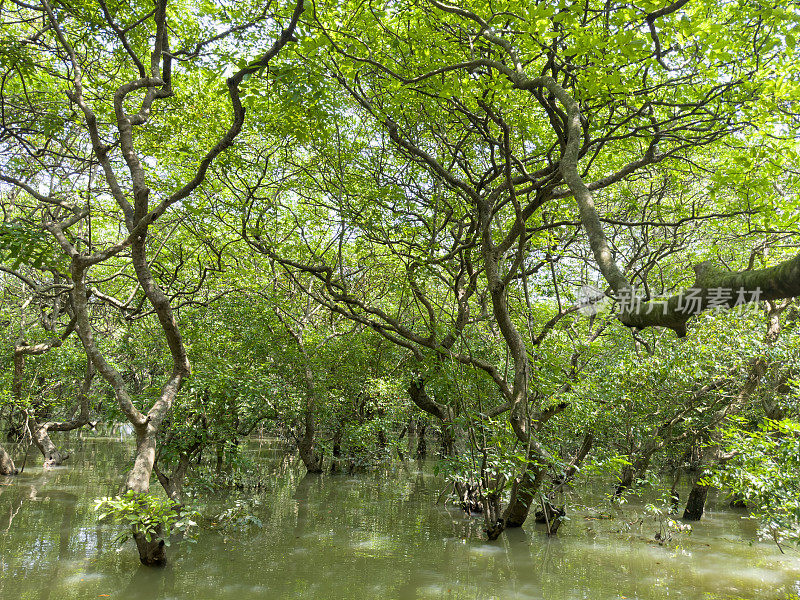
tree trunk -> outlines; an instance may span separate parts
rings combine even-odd
[[[215,465],[215,475],[221,475],[223,469],[224,461],[224,442],[219,440],[216,444],[215,453],[216,460]]]
[[[341,467],[340,463],[341,453],[341,448],[342,432],[341,428],[338,428],[333,435],[332,446],[332,460],[330,468],[330,473],[336,473],[340,471]]]
[[[620,497],[624,492],[632,487],[635,473],[632,465],[625,465],[620,473],[619,478],[615,486],[614,497]]]
[[[69,453],[62,453],[55,445],[49,435],[49,431],[70,431],[84,426],[89,420],[89,401],[88,396],[95,371],[91,361],[87,356],[87,366],[83,382],[77,398],[77,404],[72,411],[73,416],[78,408],[79,412],[78,417],[62,422],[47,422],[39,423],[37,418],[39,414],[32,415],[28,412],[33,442],[43,455],[45,468],[59,466],[69,457]],[[26,355],[42,354],[61,345],[52,340],[47,343],[32,346],[20,343],[15,346],[14,353],[14,377],[12,385],[12,391],[15,402],[21,406],[21,393],[25,367],[25,359]],[[74,320],[67,328],[62,338],[66,338],[73,330],[75,325]]]
[[[16,475],[18,472],[11,457],[0,444],[0,475]]]
[[[141,563],[146,566],[151,567],[162,567],[166,565],[167,559],[166,560],[165,544],[160,531],[149,542],[144,535],[140,533],[134,534],[134,539],[138,550]]]
[[[313,438],[309,439],[305,435],[298,446],[299,454],[309,474],[317,474],[322,473],[322,456],[315,452],[313,444]]]
[[[652,456],[661,445],[650,439],[640,451],[641,453],[639,457],[635,459],[631,465],[626,465],[623,469],[615,488],[614,496],[618,498],[626,491],[632,487],[637,479],[645,475],[649,467]]]
[[[61,465],[69,457],[69,453],[62,454],[52,441],[48,432],[47,424],[35,424],[32,430],[32,436],[33,442],[43,455],[44,461],[44,468],[49,468]]]
[[[304,327],[296,330],[282,317],[280,312],[275,308],[275,314],[284,326],[287,332],[294,341],[303,358],[303,371],[305,388],[305,405],[303,411],[303,432],[298,441],[298,449],[301,459],[306,467],[308,473],[317,474],[322,473],[323,456],[315,450],[315,437],[316,433],[315,422],[315,413],[318,405],[316,385],[309,355],[305,346],[303,337]]]
[[[138,280],[160,321],[173,361],[173,368],[169,378],[162,388],[159,397],[145,415],[136,407],[121,375],[106,359],[96,344],[88,315],[86,280],[86,264],[74,258],[72,266],[72,279],[74,284],[71,296],[77,324],[77,331],[87,354],[96,369],[113,389],[122,410],[134,428],[136,435],[136,452],[133,466],[126,480],[126,489],[140,494],[148,492],[156,456],[157,433],[170,410],[180,390],[184,377],[190,373],[190,365],[175,317],[168,300],[153,278],[145,256],[145,239],[143,235],[134,241],[131,246],[134,269]],[[142,538],[136,541],[142,563],[149,566],[163,564],[166,560],[163,542],[159,548],[159,539],[148,542]]]
[[[542,524],[546,525],[548,535],[555,535],[563,521],[566,514],[565,507],[558,508],[552,504],[549,500],[545,500],[542,505],[543,506],[542,510],[536,512],[535,517],[536,522]]]
[[[407,390],[410,398],[415,405],[422,410],[438,419],[442,424],[442,433],[443,447],[446,440],[450,443],[449,449],[442,449],[445,455],[452,455],[452,433],[450,425],[453,418],[453,414],[450,407],[440,404],[428,395],[426,390],[424,377],[417,377],[412,379]],[[427,424],[421,421],[418,432],[419,438],[417,446],[417,459],[424,459],[427,455],[427,444],[425,439],[425,435]]]
[[[669,496],[669,514],[674,515],[678,513],[680,500],[680,495],[677,488],[681,478],[681,470],[679,466],[675,473]]]
[[[188,449],[184,449],[180,453],[177,464],[169,476],[161,471],[156,463],[153,468],[159,481],[169,498],[174,502],[179,511],[183,503],[182,491],[186,475],[189,469],[194,454],[199,452],[201,446],[201,442],[197,442]]]
[[[323,456],[315,450],[315,417],[314,412],[316,404],[315,392],[312,384],[308,384],[307,395],[307,403],[305,408],[304,421],[304,432],[298,443],[298,448],[300,456],[308,472],[312,474],[317,474],[322,473],[323,468]],[[310,367],[306,365],[307,381],[312,381],[310,371]]]
[[[475,481],[461,481],[457,480],[454,485],[456,494],[458,497],[460,506],[467,514],[480,513],[484,512],[484,508],[481,499],[481,492],[479,487]]]
[[[426,459],[427,455],[427,446],[425,434],[426,434],[427,424],[423,422],[420,425],[418,429],[418,439],[416,451],[416,457],[418,460],[422,460]]]
[[[452,428],[447,423],[443,423],[440,429],[440,456],[445,459],[455,455],[454,444],[452,432]]]
[[[388,445],[388,441],[384,430],[381,427],[377,432],[377,438],[378,448],[385,451]]]
[[[594,443],[594,434],[590,431],[585,434],[581,444],[572,460],[565,470],[563,478],[558,484],[562,490],[567,486],[578,472],[582,464],[588,455],[592,448]]]
[[[694,521],[698,521],[702,518],[709,488],[698,483],[695,483],[689,495],[683,517],[684,520]]]
[[[544,468],[533,469],[529,466],[520,480],[514,482],[509,503],[504,514],[504,520],[505,526],[510,528],[521,527],[527,519],[536,494],[540,487],[546,472]]]
[[[416,419],[413,417],[409,419],[407,430],[407,452],[409,456],[413,456],[414,451],[415,452],[418,441],[417,428],[417,424]]]

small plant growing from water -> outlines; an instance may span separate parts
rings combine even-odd
[[[215,516],[213,525],[224,531],[246,530],[253,526],[259,528],[263,528],[263,522],[256,516],[253,513],[261,503],[258,499],[242,500],[244,499],[236,499],[231,506]]]
[[[682,523],[672,517],[670,510],[666,503],[659,505],[651,503],[645,506],[644,510],[646,514],[651,514],[658,528],[654,535],[654,540],[661,545],[671,543],[674,534],[686,534],[691,533],[692,529],[691,525]]]
[[[148,542],[158,538],[163,538],[166,546],[170,544],[170,537],[179,534],[185,535],[189,530],[197,525],[194,519],[197,515],[196,511],[182,509],[172,501],[161,498],[153,494],[138,494],[130,490],[121,496],[107,497],[96,500],[95,510],[99,512],[98,521],[113,519],[128,525],[114,540],[121,544],[137,534],[142,534]]]

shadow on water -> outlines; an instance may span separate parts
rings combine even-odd
[[[131,600],[157,600],[177,597],[175,586],[175,567],[169,564],[163,568],[149,568],[142,565],[136,567],[130,581],[115,597]]]

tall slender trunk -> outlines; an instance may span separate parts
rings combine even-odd
[[[304,431],[298,443],[298,451],[308,473],[318,474],[322,473],[323,461],[322,455],[316,451],[315,444],[315,429],[313,409],[309,407],[305,410],[304,419]]]
[[[305,391],[305,404],[303,408],[303,431],[298,440],[298,449],[300,457],[309,473],[318,474],[322,472],[323,462],[323,456],[315,448],[316,425],[315,420],[318,403],[317,398],[317,390],[309,354],[304,343],[303,334],[306,322],[302,322],[297,331],[283,316],[276,307],[275,314],[296,345],[303,359],[303,372]]]
[[[332,459],[330,467],[330,473],[338,473],[341,469],[340,461],[341,457],[341,445],[343,433],[341,426],[340,426],[334,431],[332,442]]]
[[[417,460],[423,460],[427,458],[427,449],[426,434],[427,424],[423,422],[419,424],[418,431],[418,438],[416,450],[416,456]]]
[[[674,515],[678,513],[680,500],[680,495],[677,489],[681,479],[682,471],[679,466],[675,471],[673,478],[673,483],[670,490],[669,499],[669,513]]]
[[[145,235],[140,235],[131,245],[132,260],[137,279],[158,318],[173,360],[173,369],[158,398],[145,415],[134,405],[121,374],[105,358],[95,342],[88,314],[86,280],[86,272],[89,265],[78,255],[74,256],[71,269],[74,286],[71,295],[77,323],[77,331],[87,354],[99,373],[112,387],[123,412],[133,426],[136,436],[136,452],[133,466],[126,479],[126,489],[138,493],[148,493],[156,455],[157,435],[177,396],[184,378],[190,371],[190,365],[176,319],[168,300],[153,278],[145,253]],[[162,538],[163,531],[149,541],[141,534],[134,535],[141,562],[147,566],[163,566],[166,562],[165,544]]]
[[[315,427],[315,413],[317,404],[316,391],[313,375],[304,346],[300,345],[306,362],[304,371],[306,387],[306,404],[304,408],[304,424],[303,433],[298,444],[298,448],[300,456],[309,473],[318,474],[322,472],[323,464],[323,457],[321,453],[317,452],[315,445],[316,425]]]
[[[224,441],[221,440],[216,442],[215,453],[215,471],[216,475],[221,475],[223,470],[224,462]]]
[[[417,427],[417,423],[415,417],[411,417],[408,422],[407,427],[407,433],[406,446],[408,455],[412,457],[415,450],[418,442]]]

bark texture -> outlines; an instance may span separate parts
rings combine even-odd
[[[513,528],[522,526],[528,517],[537,493],[544,479],[546,471],[544,469],[528,467],[524,475],[512,485],[512,490],[510,499],[503,516],[505,526]]]
[[[683,515],[683,519],[691,521],[698,521],[702,518],[709,489],[708,487],[699,483],[695,483],[692,488],[688,497],[686,507]]]
[[[149,542],[143,534],[137,532],[134,537],[141,563],[146,566],[151,567],[162,567],[166,565],[167,561],[164,540],[157,536]]]
[[[14,475],[18,472],[11,457],[4,448],[0,444],[0,475],[6,476],[9,475]]]

